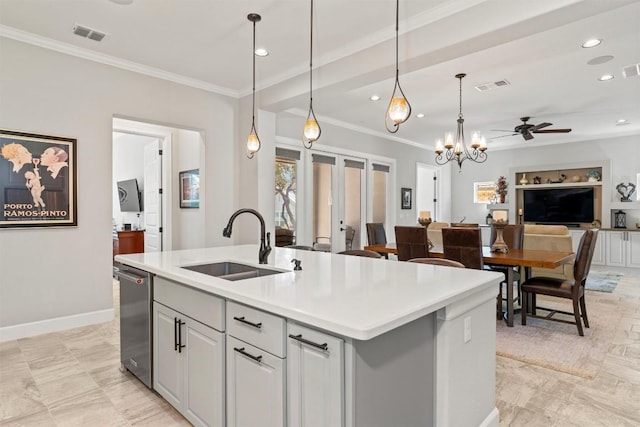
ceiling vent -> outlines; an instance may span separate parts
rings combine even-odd
[[[475,89],[479,91],[480,92],[493,89],[499,88],[501,87],[510,85],[510,83],[505,79],[504,79],[493,82],[486,83],[475,86]]]
[[[634,64],[627,66],[623,67],[623,75],[625,78],[634,77],[640,75],[640,64]]]
[[[73,28],[73,33],[79,36],[91,39],[100,42],[106,35],[106,34],[97,30],[77,24],[75,24]]]

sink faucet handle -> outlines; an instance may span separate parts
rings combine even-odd
[[[270,247],[270,234],[272,233],[268,232],[266,234],[266,241],[267,247]]]
[[[294,267],[294,271],[297,271],[302,270],[301,264],[301,260],[295,258],[290,261],[293,263],[295,263]]]

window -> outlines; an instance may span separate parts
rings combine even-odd
[[[275,226],[295,231],[297,223],[297,162],[301,156],[298,151],[279,148],[276,149],[275,172],[275,212],[274,216]]]

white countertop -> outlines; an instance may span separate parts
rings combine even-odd
[[[119,255],[115,260],[231,300],[245,304],[340,335],[360,340],[367,340],[491,287],[495,288],[503,277],[502,273],[447,267],[282,248],[274,248],[269,257],[268,265],[258,265],[258,244],[163,252]],[[236,281],[229,281],[191,271],[180,267],[220,261],[230,261],[286,271],[285,273]],[[302,271],[293,272],[293,257],[301,260]]]

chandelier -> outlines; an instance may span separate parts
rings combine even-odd
[[[453,160],[456,161],[460,169],[463,162],[467,159],[477,163],[481,163],[487,160],[486,152],[487,148],[485,137],[481,138],[477,132],[473,133],[470,148],[466,146],[464,138],[464,129],[463,125],[464,121],[462,113],[462,80],[467,74],[461,73],[455,76],[459,81],[459,115],[457,121],[457,130],[455,142],[453,136],[450,132],[445,135],[445,139],[444,146],[440,138],[436,143],[435,153],[437,154],[435,160],[437,164],[443,165]]]
[[[313,0],[311,0],[310,25],[310,41],[309,74],[309,81],[310,91],[309,89],[310,102],[308,115],[303,130],[303,136],[302,140],[304,148],[311,149],[314,142],[320,138],[321,130],[314,113],[312,103],[313,98],[312,95],[312,70],[313,36]]]
[[[247,19],[253,23],[253,48],[252,52],[253,66],[252,100],[252,125],[248,137],[246,146],[247,152],[246,154],[249,159],[253,158],[255,153],[260,150],[261,142],[257,134],[255,126],[255,55],[255,46],[256,22],[260,21],[262,17],[258,14],[252,13],[247,16]]]
[[[396,68],[394,89],[386,112],[385,121],[385,128],[391,133],[396,133],[399,129],[399,125],[405,122],[410,117],[411,111],[411,107],[403,92],[399,82],[398,49],[399,12],[399,0],[396,0],[396,25],[395,29],[396,35]]]

